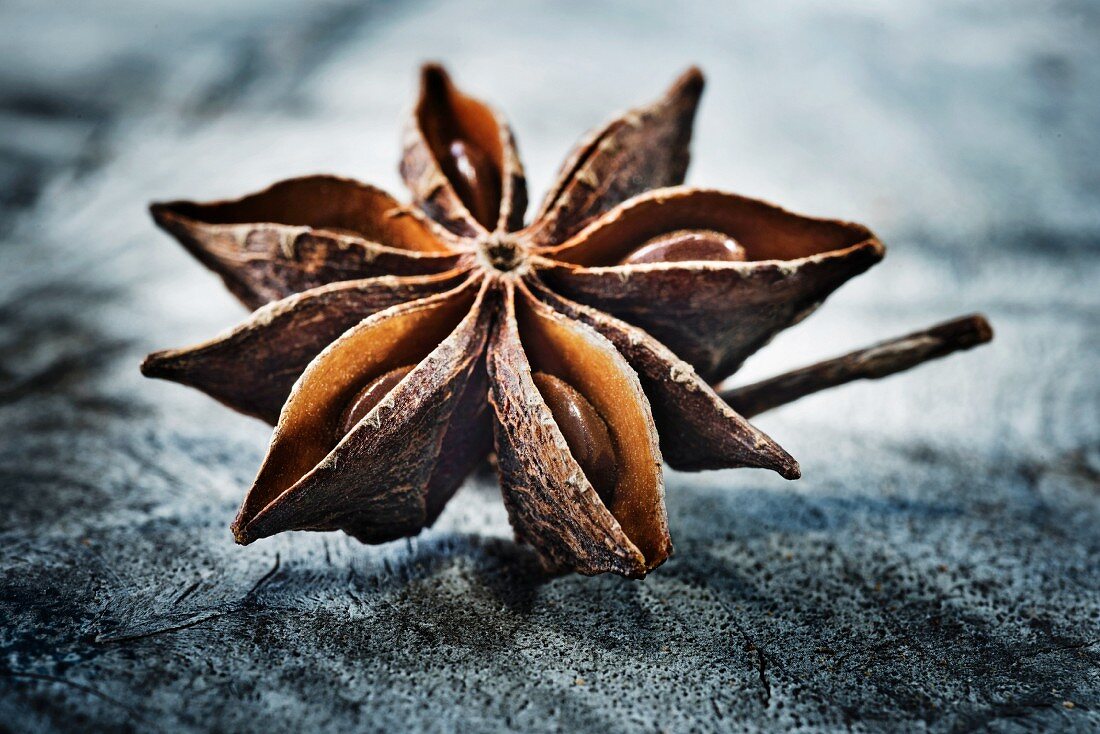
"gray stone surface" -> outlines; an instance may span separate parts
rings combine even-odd
[[[1100,15],[1094,2],[910,3],[671,3],[348,3],[96,2],[17,2],[0,5],[0,577],[0,730],[523,731],[935,730],[1096,730],[1100,725],[1100,328],[1100,96]],[[335,170],[397,190],[398,121],[411,100],[417,61],[444,58],[464,85],[503,106],[517,129],[536,193],[577,135],[617,109],[651,97],[686,63],[699,62],[711,79],[699,121],[691,181],[773,199],[795,209],[867,221],[891,247],[887,260],[752,360],[738,379],[754,379],[968,311],[986,311],[998,332],[995,344],[882,382],[855,384],[760,417],[758,423],[800,459],[805,478],[793,484],[757,470],[668,475],[668,506],[677,555],[645,581],[539,577],[526,551],[513,545],[492,476],[472,478],[433,529],[410,541],[366,548],[340,535],[291,534],[236,548],[226,527],[262,456],[268,429],[180,386],[142,380],[136,366],[146,351],[203,339],[243,316],[215,279],[151,226],[143,207],[151,198],[232,196],[296,173]]]

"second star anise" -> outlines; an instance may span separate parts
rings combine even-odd
[[[841,284],[880,260],[884,248],[870,231],[857,224],[799,216],[767,203],[717,191],[683,188],[692,123],[704,80],[691,68],[656,103],[625,113],[587,137],[570,155],[532,222],[524,226],[525,180],[512,133],[497,111],[458,90],[441,67],[429,64],[422,72],[421,93],[406,133],[401,171],[416,203],[406,207],[376,188],[331,175],[291,179],[239,200],[213,203],[176,202],[152,206],[154,218],[256,312],[234,330],[196,347],[150,354],[142,371],[196,387],[235,409],[276,425],[267,456],[231,528],[242,544],[287,530],[340,530],[374,544],[414,534],[433,523],[469,472],[495,449],[505,505],[517,539],[532,546],[546,569],[643,577],[672,551],[663,498],[662,462],[686,470],[760,466],[796,479],[799,465],[781,448],[737,413],[711,388],[778,332],[803,318]]]

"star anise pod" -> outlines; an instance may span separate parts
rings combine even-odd
[[[691,127],[704,80],[696,68],[684,73],[660,100],[615,118],[586,138],[570,155],[532,222],[524,226],[525,180],[512,133],[496,110],[458,90],[442,68],[431,64],[422,70],[421,92],[405,136],[401,171],[416,203],[407,207],[374,187],[334,176],[297,177],[233,202],[153,204],[152,215],[255,313],[238,327],[204,344],[148,356],[142,372],[199,388],[232,408],[276,425],[266,458],[231,528],[242,544],[287,530],[342,530],[364,542],[377,543],[415,534],[432,524],[467,475],[495,448],[505,506],[518,539],[532,546],[546,569],[641,577],[668,558],[671,548],[663,497],[662,461],[682,470],[759,466],[796,479],[799,465],[780,447],[736,412],[711,388],[778,332],[803,318],[837,287],[881,259],[884,246],[859,224],[800,216],[764,202],[718,191],[679,187],[686,173]]]

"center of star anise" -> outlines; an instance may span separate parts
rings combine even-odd
[[[525,250],[516,239],[507,234],[493,233],[479,242],[479,253],[483,262],[493,269],[502,272],[511,272],[521,265],[525,259]]]

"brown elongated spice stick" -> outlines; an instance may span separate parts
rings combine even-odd
[[[721,391],[720,396],[744,417],[754,416],[819,391],[862,379],[878,379],[989,341],[993,335],[992,327],[983,316],[975,314],[956,319],[919,331],[748,385]]]

